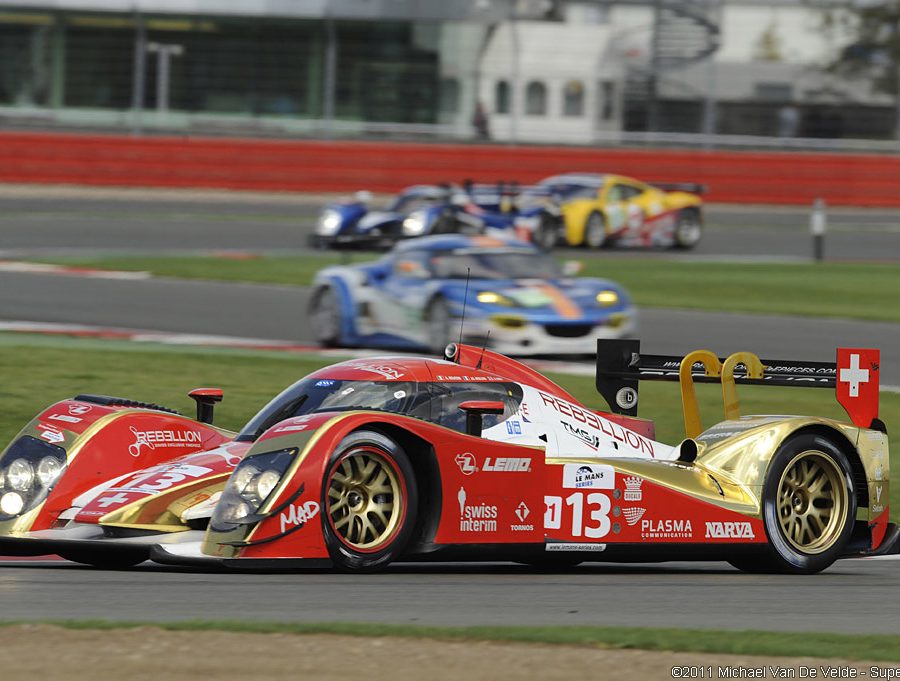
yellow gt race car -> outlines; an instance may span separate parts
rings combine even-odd
[[[650,247],[693,248],[702,236],[702,200],[698,194],[703,191],[703,186],[694,184],[647,184],[631,178],[610,174],[568,173],[547,178],[538,184],[554,197],[559,204],[564,222],[565,242],[571,246],[585,246],[593,249],[615,245]]]

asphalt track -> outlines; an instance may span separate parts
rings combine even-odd
[[[315,342],[305,316],[309,289],[278,286],[156,279],[114,281],[71,276],[0,272],[0,320],[87,324],[145,330],[291,341],[302,344]],[[900,324],[659,309],[640,310],[640,332],[644,352],[667,354],[685,353],[698,348],[698,343],[722,354],[748,348],[768,359],[817,359],[825,361],[833,357],[835,346],[882,348],[882,384],[900,386]]]
[[[316,198],[293,195],[242,196],[226,193],[141,192],[117,190],[66,191],[55,189],[18,190],[0,186],[0,256],[113,252],[117,253],[186,252],[209,250],[231,250],[265,252],[290,252],[304,249],[317,214],[326,197]],[[688,257],[761,257],[770,259],[811,258],[812,244],[809,229],[809,209],[802,207],[707,206],[705,238]],[[846,260],[900,260],[900,211],[840,208],[829,211],[825,252],[828,258]],[[627,256],[630,251],[604,252],[603,257]],[[579,250],[571,252],[581,257],[596,255]],[[671,252],[660,251],[658,257],[671,257]]]
[[[566,572],[540,573],[519,565],[396,565],[378,575],[348,575],[323,573],[213,573],[143,566],[129,571],[101,572],[67,563],[0,563],[0,619],[39,619],[100,618],[159,621],[215,618],[306,622],[337,621],[432,625],[639,626],[735,630],[818,631],[865,634],[900,634],[900,604],[896,598],[900,561],[887,559],[843,561],[816,577],[741,574],[724,563],[671,563],[655,565],[583,565]]]

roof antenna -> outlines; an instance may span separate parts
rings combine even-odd
[[[481,369],[484,355],[486,347],[489,342],[490,335],[491,329],[488,329],[481,351],[481,354],[475,368],[477,369]]]
[[[467,267],[467,271],[465,288],[464,295],[462,314],[460,321],[459,341],[458,345],[462,345],[463,334],[463,330],[466,308],[470,276],[470,267]]]

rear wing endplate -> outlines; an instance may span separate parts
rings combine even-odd
[[[722,359],[708,350],[698,350],[683,356],[641,354],[639,339],[607,340],[600,339],[597,344],[596,387],[614,413],[636,417],[638,408],[639,382],[643,380],[674,381],[680,382],[686,437],[696,437],[702,430],[694,387],[694,383],[721,383],[726,419],[740,418],[740,407],[736,390],[737,384],[827,388],[835,390],[837,398],[854,424],[860,427],[884,429],[877,420],[880,361],[878,350],[841,348],[837,352],[837,362],[761,359],[749,352],[739,352]]]

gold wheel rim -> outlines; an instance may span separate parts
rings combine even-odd
[[[376,450],[368,448],[351,449],[332,470],[327,491],[328,518],[338,538],[345,544],[357,551],[370,552],[378,550],[396,534],[404,514],[405,500],[405,490],[391,462]]]
[[[807,554],[821,553],[830,548],[840,536],[846,524],[849,497],[843,471],[834,460],[821,452],[810,450],[796,455],[786,467],[779,481],[777,503],[779,520],[783,536],[795,548]]]

